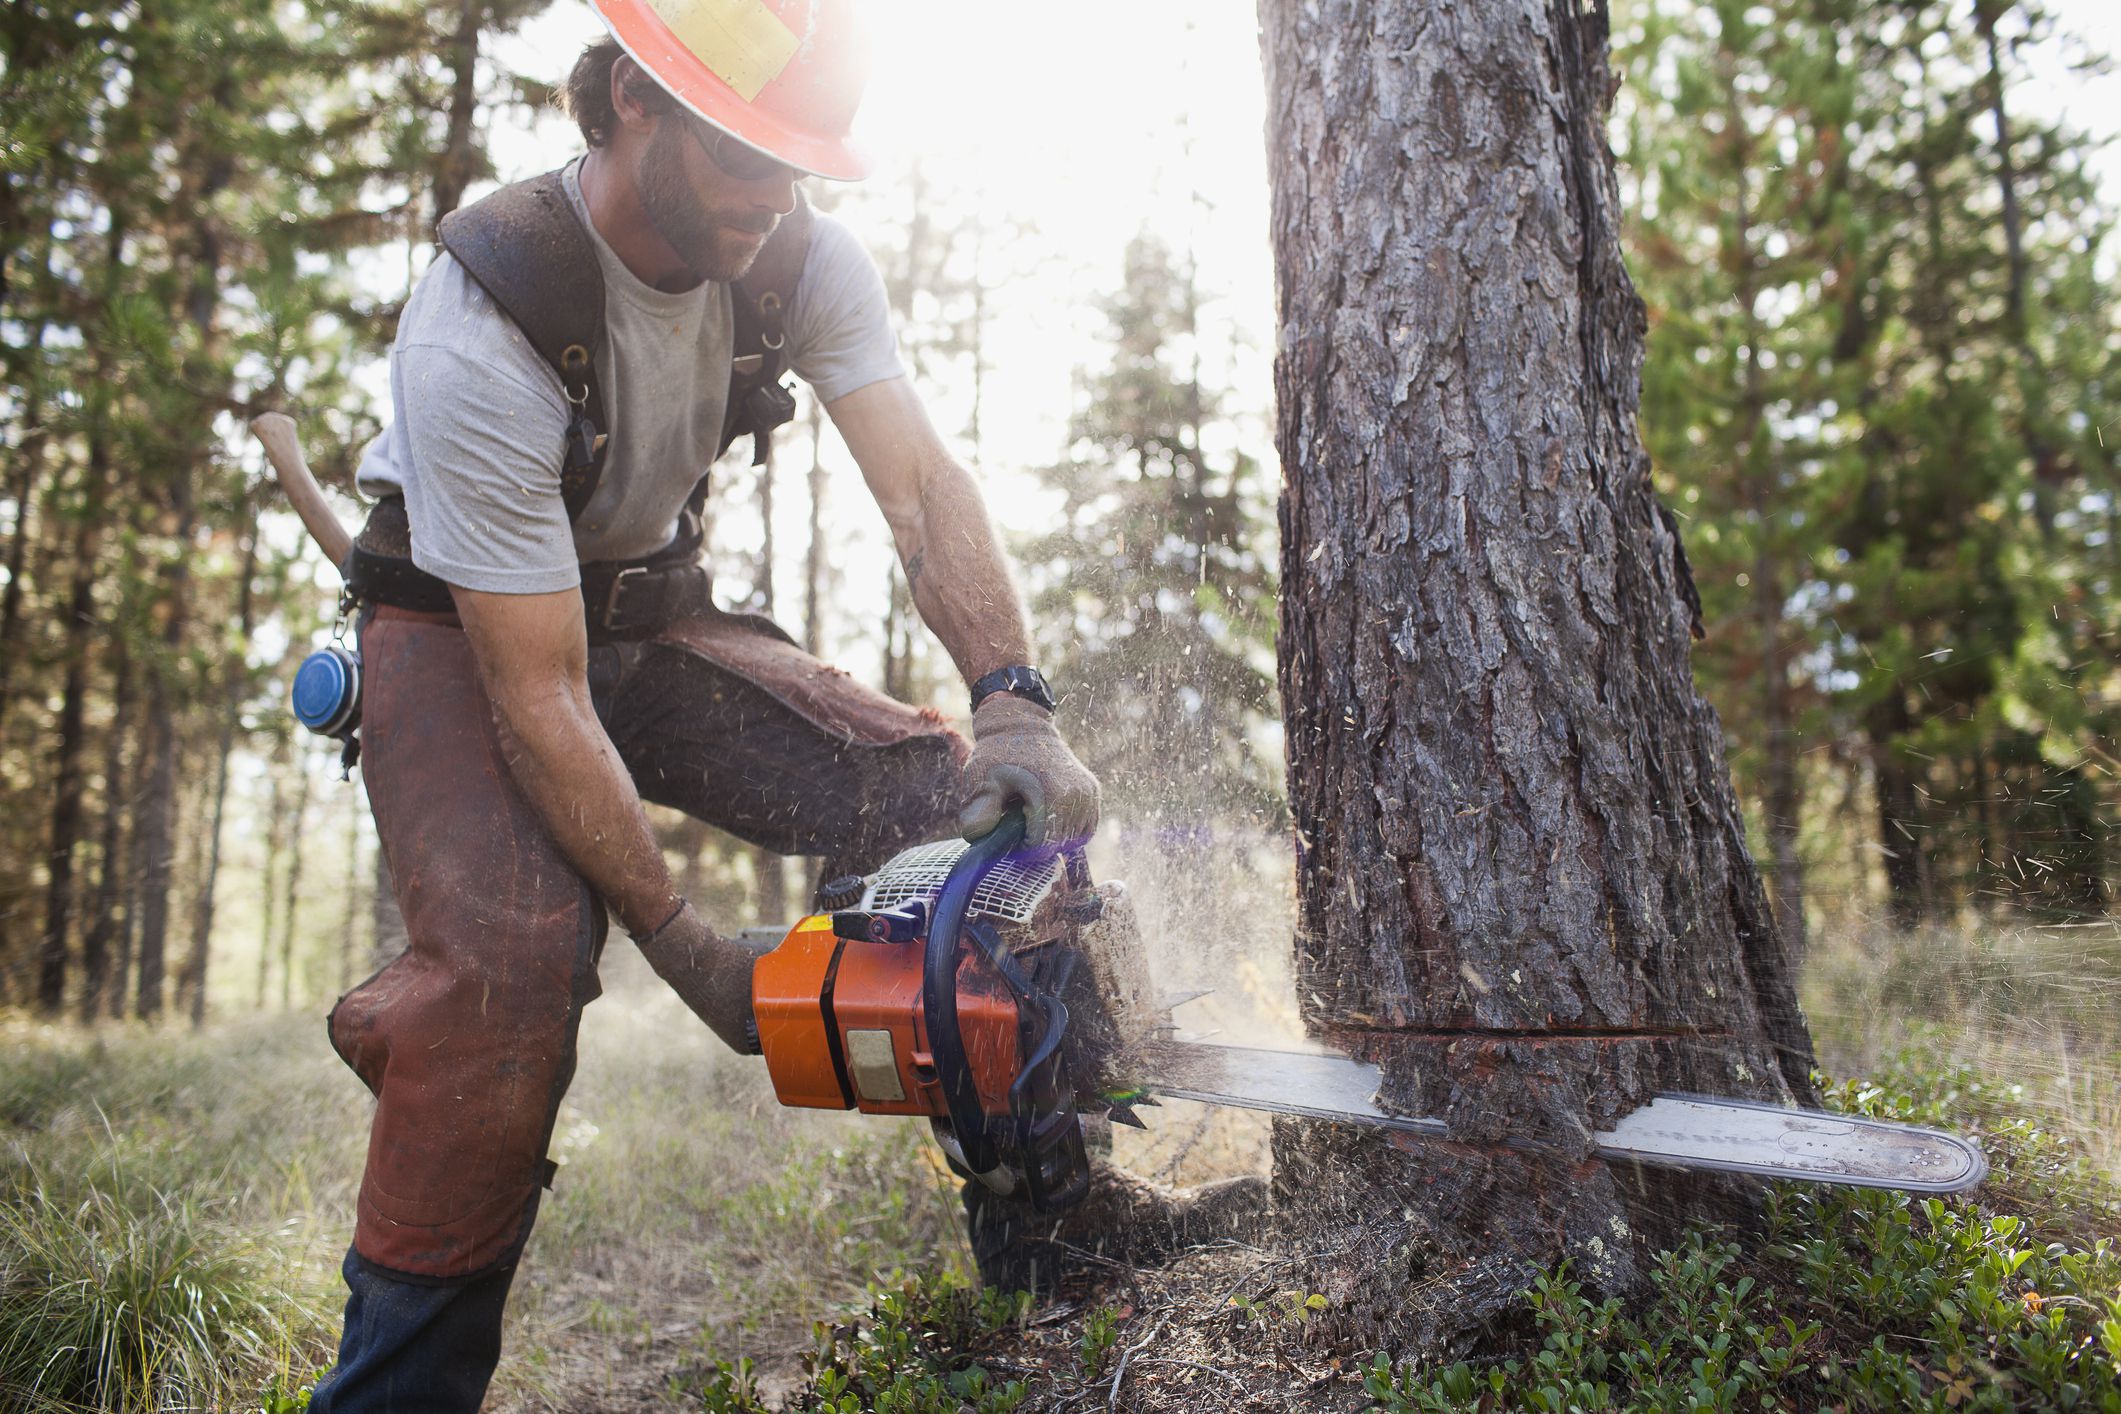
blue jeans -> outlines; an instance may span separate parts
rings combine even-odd
[[[514,1261],[485,1275],[449,1284],[418,1284],[386,1276],[349,1249],[341,1270],[350,1292],[337,1364],[313,1389],[310,1414],[471,1414],[479,1408],[500,1354],[503,1309],[515,1270]]]

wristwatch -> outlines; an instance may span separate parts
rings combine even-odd
[[[976,711],[983,700],[997,692],[1009,692],[1052,713],[1057,707],[1056,697],[1045,679],[1037,669],[1027,665],[1016,665],[998,669],[982,676],[970,685],[971,707]]]

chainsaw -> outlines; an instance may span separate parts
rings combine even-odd
[[[1067,1208],[1088,1192],[1085,1117],[1145,1127],[1136,1111],[1163,1096],[1443,1140],[1449,1133],[1440,1118],[1394,1114],[1377,1104],[1378,1067],[1342,1055],[1218,1045],[1183,1037],[1154,993],[1129,895],[1116,881],[1092,884],[1080,853],[1023,855],[1020,811],[979,842],[945,841],[902,852],[871,877],[834,882],[830,909],[769,935],[751,976],[756,1041],[783,1105],[928,1118],[953,1168],[1043,1212]],[[1727,1099],[1661,1094],[1595,1136],[1595,1155],[1609,1161],[1931,1193],[1964,1192],[1986,1177],[1987,1159],[1971,1141],[1933,1129]],[[356,754],[362,673],[358,653],[338,643],[309,655],[295,678],[292,707],[307,728],[340,741],[348,768]],[[267,412],[251,425],[300,518],[333,564],[344,564],[353,544],[308,469],[291,419]]]
[[[1021,813],[1012,813],[996,831],[969,846],[955,839],[905,850],[868,878],[835,882],[824,902],[841,905],[799,922],[754,965],[752,991],[757,1041],[781,1104],[928,1118],[953,1169],[1043,1211],[1063,1210],[1085,1194],[1090,1176],[1082,1122],[1093,1115],[1144,1128],[1138,1110],[1162,1096],[1440,1139],[1448,1136],[1441,1119],[1393,1114],[1377,1104],[1378,1067],[1342,1055],[1223,1045],[1183,1037],[1153,989],[1130,896],[1116,881],[1091,882],[1080,854],[1021,854]],[[1984,1179],[1988,1162],[1974,1142],[1935,1129],[1729,1099],[1662,1094],[1595,1136],[1595,1155],[1610,1161],[1937,1194],[1965,1191]]]

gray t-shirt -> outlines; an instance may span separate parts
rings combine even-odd
[[[723,425],[733,337],[730,287],[712,280],[680,294],[662,292],[640,282],[595,231],[579,188],[579,158],[563,174],[563,187],[594,244],[606,287],[607,348],[599,369],[611,443],[596,492],[571,528],[559,490],[568,407],[556,373],[452,256],[440,254],[406,302],[390,357],[394,420],[364,452],[356,483],[368,496],[403,494],[411,527],[413,560],[420,568],[460,587],[500,593],[549,593],[579,584],[579,562],[643,557],[670,543],[685,499],[715,457]],[[881,276],[855,237],[841,223],[820,213],[815,219],[806,261],[785,313],[790,367],[826,402],[902,373]]]

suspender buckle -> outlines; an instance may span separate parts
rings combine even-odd
[[[613,577],[605,595],[599,627],[606,632],[613,632],[616,627],[615,621],[624,587],[629,579],[646,576],[649,572],[646,567],[636,565],[622,568]]]

